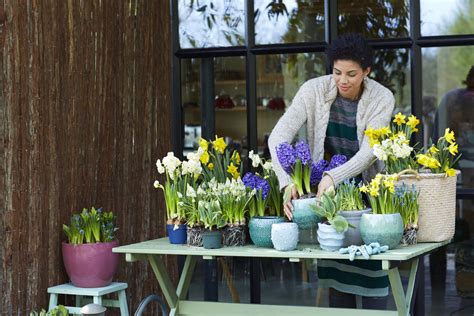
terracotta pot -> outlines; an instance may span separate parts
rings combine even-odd
[[[102,287],[110,284],[118,268],[119,255],[112,252],[112,248],[117,247],[120,243],[116,240],[111,242],[75,245],[64,242],[62,244],[63,261],[65,266],[66,271],[71,281],[75,286],[87,288]]]

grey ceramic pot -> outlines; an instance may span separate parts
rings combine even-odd
[[[361,210],[343,211],[339,211],[338,214],[346,218],[349,224],[350,224],[356,228],[349,227],[347,231],[344,234],[344,238],[343,247],[347,247],[351,245],[362,245],[363,241],[360,234],[360,221],[362,214],[366,214],[371,213],[372,209],[368,208],[369,209]]]
[[[256,246],[261,247],[272,248],[273,246],[271,238],[271,230],[272,224],[277,223],[284,222],[284,218],[276,216],[255,216],[250,219],[249,224],[249,231],[250,237],[252,241]]]
[[[220,231],[208,231],[208,230],[204,232],[202,236],[203,240],[203,248],[208,249],[217,249],[222,247],[222,232]]]
[[[399,245],[403,235],[403,223],[401,215],[397,213],[392,214],[363,214],[360,221],[360,231],[362,239],[366,245],[377,241],[381,246],[388,245],[390,249],[396,248]]]
[[[271,240],[275,249],[281,251],[287,251],[294,250],[298,243],[298,237],[299,233],[298,231],[298,227],[296,223],[288,222],[281,223],[276,223],[272,224],[271,233]]]
[[[317,238],[320,245],[321,249],[328,251],[338,251],[342,247],[344,239],[344,232],[339,233],[331,225],[323,223],[318,223]]]
[[[292,200],[293,208],[293,217],[292,221],[297,224],[300,230],[308,230],[314,228],[320,219],[315,213],[312,209],[311,205],[316,205],[316,197],[313,198],[297,199]]]

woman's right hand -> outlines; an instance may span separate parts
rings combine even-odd
[[[294,185],[290,185],[285,188],[285,194],[287,190],[291,190],[292,191],[285,195],[287,195],[286,201],[285,199],[284,204],[284,212],[287,217],[290,221],[292,220],[292,216],[293,206],[291,201],[298,198],[298,194],[296,189]]]

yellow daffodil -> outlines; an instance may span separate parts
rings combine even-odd
[[[209,163],[207,166],[209,170],[213,170],[214,168],[214,164],[213,163]]]
[[[439,149],[434,145],[433,145],[429,148],[429,152],[432,154],[438,153],[439,151]]]
[[[239,153],[236,151],[234,151],[232,155],[231,160],[235,161],[237,165],[239,165],[241,161],[241,159]]]
[[[200,147],[206,151],[208,150],[208,141],[204,140],[206,139],[200,138],[199,143],[199,147]]]
[[[453,156],[457,154],[458,152],[458,144],[455,143],[451,143],[448,148],[449,151]]]
[[[365,185],[364,185],[360,187],[359,190],[364,193],[368,193],[369,190],[367,186]]]
[[[396,114],[394,119],[393,122],[397,124],[399,126],[405,123],[406,116],[404,115],[400,112]]]
[[[370,147],[374,147],[375,146],[373,145],[380,144],[380,141],[377,139],[369,139],[369,143]]]
[[[456,171],[455,169],[446,167],[445,169],[446,175],[446,176],[451,177],[455,176],[456,175]]]
[[[376,140],[378,139],[380,135],[379,136],[379,131],[370,127],[366,129],[364,133],[369,139],[370,140]]]
[[[227,145],[226,144],[223,137],[219,137],[215,136],[216,139],[212,142],[213,146],[214,149],[218,152],[222,154],[223,154],[225,150]]]
[[[389,127],[388,126],[384,126],[386,127],[383,127],[378,130],[378,134],[381,136],[389,136],[391,133],[391,131]]]
[[[422,154],[418,154],[420,155],[417,155],[417,162],[422,165],[431,169],[433,169],[441,167],[441,165],[439,161],[427,155]]]
[[[386,188],[389,192],[394,193],[395,189],[395,186],[393,181],[389,178],[383,181],[383,185],[385,189]]]
[[[408,122],[405,124],[408,125],[410,127],[413,132],[417,132],[419,130],[415,127],[421,122],[413,115],[412,115],[408,117]]]
[[[237,179],[239,177],[240,173],[238,171],[237,167],[232,163],[228,166],[227,171],[227,172],[231,174],[234,179]]]
[[[206,149],[202,155],[201,154],[200,161],[201,163],[206,164],[209,162],[209,154],[207,150]]]
[[[377,197],[379,195],[379,191],[378,188],[370,188],[370,190],[369,194],[374,197]]]
[[[454,131],[450,131],[450,129],[448,128],[446,128],[444,136],[443,136],[446,140],[447,141],[451,144],[453,144],[455,141]]]

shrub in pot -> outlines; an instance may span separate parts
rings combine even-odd
[[[63,229],[68,239],[68,243],[62,242],[62,251],[63,259],[66,271],[71,281],[75,286],[88,288],[93,287],[102,287],[111,283],[118,266],[119,255],[112,252],[112,248],[117,247],[119,244],[115,238],[116,226],[116,218],[112,212],[103,212],[100,208],[96,210],[93,206],[91,210],[85,209],[79,214],[74,214],[71,219],[70,226],[63,225]]]
[[[350,180],[347,180],[337,186],[336,191],[337,191],[336,198],[339,211],[339,215],[343,216],[353,228],[346,231],[344,235],[343,247],[347,247],[351,245],[361,245],[363,242],[360,233],[359,225],[362,214],[370,213],[371,209],[366,207],[362,197],[362,193],[360,192],[359,188],[354,179]]]
[[[334,186],[331,186],[322,196],[320,201],[317,201],[316,205],[312,209],[319,217],[323,218],[324,222],[318,224],[317,236],[321,249],[328,251],[337,251],[342,247],[344,240],[344,233],[349,229],[349,224],[345,217],[338,214],[338,208]]]

